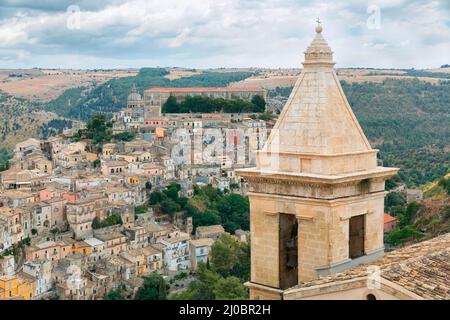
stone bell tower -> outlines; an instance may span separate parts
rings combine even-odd
[[[397,173],[398,169],[377,166],[377,150],[372,149],[348,103],[334,70],[333,53],[322,35],[322,27],[318,24],[314,39],[305,52],[304,68],[263,150],[258,152],[256,168],[238,170],[238,174],[247,180],[249,185],[251,244],[251,280],[247,285],[250,289],[250,299],[282,299],[284,290],[299,285],[303,282],[341,271],[379,258],[384,254],[383,237],[383,221],[385,180]]]

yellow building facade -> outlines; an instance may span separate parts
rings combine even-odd
[[[20,273],[19,275],[13,276],[8,276],[0,278],[0,299],[6,299],[4,300],[13,299],[21,299],[28,300],[33,299],[36,288],[36,282],[34,278],[24,273]]]

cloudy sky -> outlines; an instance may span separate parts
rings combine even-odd
[[[420,68],[438,67],[445,63],[450,63],[450,0],[340,0],[318,1],[292,0],[72,0],[0,0],[0,68],[50,67],[55,68],[120,68],[150,66],[172,66],[202,68],[217,67],[299,67],[303,57],[303,52],[314,36],[315,19],[319,16],[324,29],[323,34],[335,53],[334,57],[338,67],[359,67]]]

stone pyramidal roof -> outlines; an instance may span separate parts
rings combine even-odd
[[[294,87],[290,97],[281,114],[279,120],[275,126],[274,134],[270,137],[266,148],[271,149],[275,148],[280,152],[306,153],[328,155],[372,150],[370,145],[349,105],[333,68],[332,51],[321,34],[322,28],[318,25],[315,37],[305,53],[304,69]]]
[[[336,175],[382,170],[382,167],[377,167],[376,155],[378,150],[372,149],[347,100],[334,70],[333,53],[322,35],[322,27],[317,25],[315,37],[305,52],[304,68],[296,83],[290,96],[263,150],[259,151],[257,157],[257,168],[250,171],[322,175]]]

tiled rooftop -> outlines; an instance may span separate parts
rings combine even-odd
[[[397,284],[414,293],[426,299],[450,299],[450,283],[449,279],[450,271],[450,232],[432,239],[414,244],[386,253],[384,257],[368,264],[359,266],[341,273],[331,275],[318,279],[300,284],[298,287],[308,287],[335,282],[338,282],[367,276],[367,266],[379,266],[381,270],[381,277]]]

